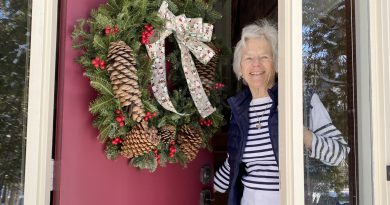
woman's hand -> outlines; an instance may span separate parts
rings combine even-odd
[[[312,148],[313,133],[308,129],[304,126],[303,127],[303,139],[304,145],[306,149],[311,150]]]

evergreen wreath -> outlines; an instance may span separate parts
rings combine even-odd
[[[154,62],[148,53],[146,46],[151,45],[165,28],[165,20],[159,16],[159,9],[164,3],[168,5],[170,11],[175,14],[184,14],[189,18],[200,18],[205,22],[212,24],[222,16],[212,8],[216,1],[210,0],[206,3],[202,0],[173,0],[169,1],[129,0],[109,0],[96,10],[92,10],[89,19],[80,19],[74,27],[72,35],[74,48],[82,50],[82,55],[76,60],[85,70],[84,75],[90,79],[90,84],[97,92],[99,96],[90,103],[89,110],[95,117],[93,124],[99,131],[98,140],[105,145],[106,156],[112,160],[122,156],[129,159],[129,165],[142,169],[155,171],[158,165],[164,166],[168,163],[179,163],[185,166],[196,157],[199,149],[204,148],[212,149],[209,142],[212,137],[224,123],[224,118],[222,114],[223,98],[222,85],[216,71],[217,64],[226,51],[214,36],[207,44],[216,54],[205,64],[193,58],[203,88],[212,106],[217,109],[203,119],[193,101],[188,87],[182,62],[180,48],[174,36],[170,35],[165,39],[166,65],[167,81],[170,99],[177,113],[169,111],[162,107],[156,98],[152,88],[152,80]]]

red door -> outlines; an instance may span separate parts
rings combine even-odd
[[[122,158],[115,161],[107,160],[102,145],[97,141],[96,137],[98,133],[96,129],[92,127],[92,116],[88,110],[89,102],[95,97],[95,93],[89,85],[89,80],[83,76],[83,69],[74,61],[80,53],[72,48],[71,32],[77,19],[88,17],[91,10],[106,2],[105,0],[62,0],[60,4],[60,10],[58,64],[56,126],[55,151],[55,181],[53,201],[55,205],[127,205],[131,204],[142,205],[198,205],[201,191],[206,188],[211,189],[212,181],[204,186],[200,181],[200,170],[205,165],[212,165],[212,154],[207,151],[201,151],[196,160],[192,161],[187,168],[183,168],[179,165],[171,164],[163,168],[158,168],[156,172],[141,171],[127,165],[127,160]]]

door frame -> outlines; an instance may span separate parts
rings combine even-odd
[[[390,142],[389,138],[390,116],[390,108],[386,107],[390,102],[390,74],[389,70],[390,26],[390,17],[388,13],[390,9],[390,3],[385,0],[372,1],[360,0],[355,0],[356,28],[356,55],[358,99],[358,148],[359,152],[358,157],[359,183],[360,191],[359,204],[385,205],[390,203],[390,189],[389,184],[386,180],[386,165],[390,165]],[[302,22],[302,0],[279,0],[278,4],[279,52],[280,99],[279,104],[279,130],[280,136],[291,136],[280,138],[280,153],[281,204],[290,205],[299,205],[304,204],[303,190],[304,192],[302,129],[302,105],[302,38],[301,34]]]
[[[372,1],[356,0],[356,54],[358,89],[358,118],[359,162],[360,204],[366,204],[383,205],[387,204],[390,197],[389,183],[386,179],[385,165],[390,163],[390,141],[385,138],[389,138],[390,116],[390,109],[384,105],[390,104],[390,87],[389,58],[390,37],[389,15],[390,3],[385,0]],[[57,24],[58,0],[33,1],[32,6],[30,67],[29,88],[25,180],[25,205],[50,204],[50,197],[52,170],[51,155],[53,135],[53,120],[54,106]],[[303,189],[303,164],[302,141],[302,130],[299,123],[302,116],[302,55],[301,50],[302,1],[284,0],[279,0],[279,25],[279,46],[280,56],[279,60],[280,76],[280,132],[283,137],[287,134],[297,140],[291,141],[281,138],[280,144],[281,148],[280,159],[282,204],[304,204]]]
[[[368,1],[368,7],[367,7],[369,18],[368,22],[369,49],[368,49],[370,58],[369,60],[371,91],[369,99],[371,100],[371,126],[372,154],[372,187],[373,185],[372,196],[374,205],[385,205],[390,203],[390,182],[386,180],[386,165],[390,166],[390,109],[388,106],[390,103],[390,74],[389,70],[390,66],[389,52],[390,46],[390,16],[388,12],[390,9],[390,3],[386,0],[379,0],[375,1]]]
[[[32,0],[31,37],[30,61],[29,70],[28,97],[27,131],[26,146],[24,205],[34,205],[39,204],[46,205],[50,204],[50,192],[52,188],[53,169],[52,156],[53,126],[53,117],[55,107],[54,102],[55,84],[56,62],[57,28],[57,22],[58,0],[39,0],[41,1]]]

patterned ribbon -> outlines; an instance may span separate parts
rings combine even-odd
[[[188,18],[183,14],[176,17],[168,8],[168,3],[164,1],[163,2],[159,10],[159,16],[166,20],[165,28],[159,35],[157,41],[146,46],[149,55],[154,61],[152,67],[153,71],[152,84],[152,89],[157,100],[164,108],[180,115],[184,115],[186,114],[177,112],[172,103],[169,96],[166,81],[165,48],[165,38],[173,33],[178,43],[181,52],[182,66],[192,99],[200,114],[204,118],[213,113],[215,109],[210,103],[204,90],[190,52],[190,50],[198,60],[206,65],[215,54],[215,52],[203,42],[207,42],[211,41],[213,25],[205,23],[202,23],[202,18]]]

